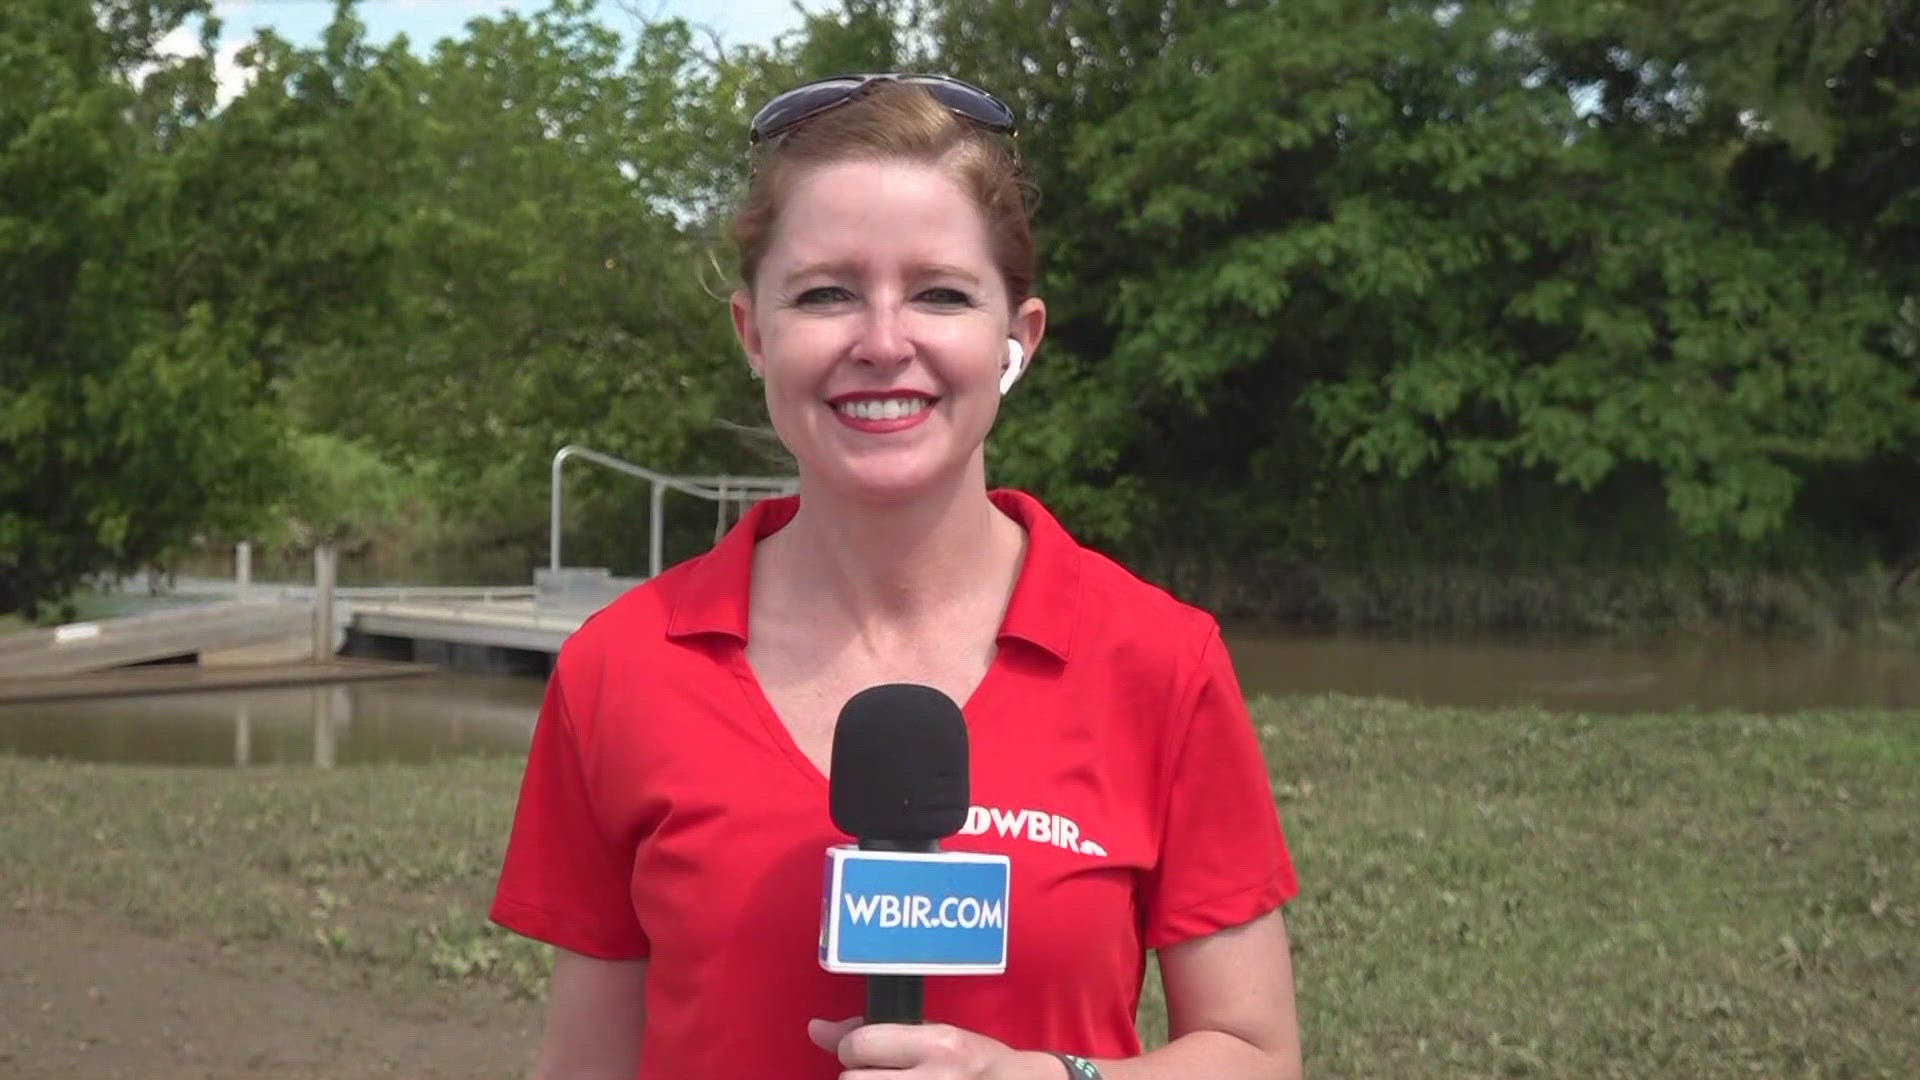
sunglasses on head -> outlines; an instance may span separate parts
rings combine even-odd
[[[749,128],[750,145],[776,139],[813,117],[848,103],[877,82],[890,81],[923,87],[948,110],[997,134],[1013,135],[1017,127],[1012,109],[985,89],[941,74],[880,73],[835,76],[810,82],[775,96],[754,115]]]

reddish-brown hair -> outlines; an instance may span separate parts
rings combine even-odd
[[[1031,222],[1033,188],[1023,177],[1008,138],[989,132],[952,113],[923,88],[892,82],[876,83],[853,101],[822,113],[756,150],[753,180],[730,225],[742,282],[751,290],[786,197],[799,177],[813,167],[852,160],[905,161],[941,168],[971,196],[986,220],[992,251],[1012,304],[1016,305],[1032,295],[1036,276],[1036,248]]]

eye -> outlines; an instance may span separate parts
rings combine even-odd
[[[972,305],[972,298],[960,290],[943,287],[937,287],[924,290],[918,295],[921,300],[936,306],[951,307],[964,307]]]
[[[816,307],[845,302],[853,297],[849,290],[839,286],[820,286],[804,290],[795,300],[796,306],[807,307]]]

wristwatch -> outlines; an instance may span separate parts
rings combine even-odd
[[[1100,1072],[1093,1062],[1080,1056],[1055,1052],[1051,1054],[1066,1066],[1068,1080],[1102,1080]]]

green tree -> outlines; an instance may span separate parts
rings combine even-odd
[[[193,257],[175,229],[180,145],[192,141],[213,100],[211,73],[205,60],[171,61],[155,55],[157,41],[208,5],[187,0],[124,0],[92,6],[57,0],[9,4],[0,22],[0,290],[9,297],[0,325],[0,612],[33,611],[65,594],[90,574],[132,570],[210,530],[241,527],[267,506],[282,476],[284,426],[268,401],[242,331],[211,304],[170,302],[168,283]]]
[[[754,56],[702,58],[684,23],[654,23],[625,43],[582,2],[564,0],[535,15],[478,19],[419,58],[405,38],[374,46],[351,2],[341,2],[319,46],[303,49],[264,35],[242,55],[252,67],[251,86],[208,125],[193,221],[207,256],[185,290],[246,314],[286,409],[301,428],[360,446],[409,475],[448,487],[448,514],[475,537],[530,544],[543,537],[545,462],[562,443],[580,442],[660,468],[712,468],[747,462],[722,420],[741,411],[747,381],[738,377],[705,224],[730,196],[737,166],[716,148],[715,132],[738,112],[727,100]]]
[[[1095,530],[1117,540],[1153,521],[1197,544],[1253,543],[1313,555],[1317,523],[1359,484],[1397,481],[1466,492],[1540,477],[1573,492],[1644,478],[1662,487],[1673,519],[1689,532],[1764,538],[1786,522],[1805,476],[1911,452],[1919,417],[1914,366],[1889,347],[1893,314],[1911,279],[1912,156],[1887,150],[1912,118],[1913,5],[1702,2],[1664,7],[1492,1],[1383,5],[1337,0],[1257,4],[1000,2],[926,5],[944,59],[1020,100],[1034,134],[1022,147],[1041,182],[1056,329],[1031,402],[1014,402],[1005,474],[1075,496]]]

